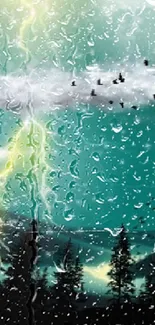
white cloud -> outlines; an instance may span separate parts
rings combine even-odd
[[[112,84],[113,79],[117,78],[120,71],[120,69],[117,65],[111,69],[95,66],[84,72],[76,76],[76,87],[71,87],[72,78],[71,74],[57,70],[33,72],[27,76],[10,75],[0,77],[0,107],[24,115],[29,112],[34,112],[35,115],[40,110],[43,112],[60,108],[73,107],[80,104],[90,104],[101,107],[104,109],[111,109],[112,105],[117,110],[121,110],[120,101],[123,101],[125,106],[122,110],[127,109],[133,105],[146,104],[153,99],[155,75],[155,68],[147,68],[142,65],[135,66],[127,66],[121,68],[122,73],[125,78],[125,83],[120,83],[116,85]],[[101,78],[103,85],[101,86],[97,86],[97,78]],[[95,97],[90,96],[91,90],[95,89],[97,96]],[[114,104],[110,105],[108,100],[112,100]]]

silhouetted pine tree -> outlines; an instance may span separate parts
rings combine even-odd
[[[74,256],[72,242],[71,244],[71,240],[69,240],[66,247],[65,248],[59,259],[59,265],[57,266],[57,270],[54,274],[56,282],[56,285],[52,288],[54,289],[53,294],[54,299],[55,301],[53,305],[53,310],[54,308],[56,313],[60,313],[64,318],[68,313],[68,317],[74,313],[77,293],[78,291],[81,287],[83,275],[83,269],[82,265],[78,256],[76,257]]]
[[[42,275],[40,272],[40,270],[39,269],[36,275],[37,291],[37,295],[35,303],[35,312],[36,324],[39,325],[44,324],[48,325],[51,318],[51,311],[50,294],[47,277],[48,277],[47,272],[47,268],[45,268]]]
[[[153,257],[152,255],[152,259],[150,263],[149,264],[149,271],[147,277],[146,275],[145,286],[145,292],[144,290],[145,296],[147,301],[152,304],[155,305],[155,262]]]
[[[83,277],[83,267],[78,256],[75,257],[73,251],[73,247],[71,241],[72,240],[69,240],[66,246],[62,255],[62,257],[60,257],[61,261],[59,263],[59,267],[57,271],[53,273],[55,277],[57,282],[57,286],[63,290],[63,292],[67,292],[74,297],[76,293],[76,288],[80,288],[82,279]]]
[[[30,260],[29,254],[29,250],[25,247],[25,234],[21,234],[18,244],[13,244],[11,254],[10,266],[6,272],[7,279],[3,282],[4,294],[0,299],[2,308],[0,312],[1,316],[1,324],[16,324],[23,324],[21,325],[27,324],[27,317],[28,313],[26,305],[29,294],[29,286],[31,277],[30,266],[29,260]]]
[[[149,264],[149,271],[145,278],[145,284],[142,285],[142,289],[139,295],[139,300],[138,300],[141,312],[141,315],[139,315],[139,319],[141,316],[141,324],[142,322],[145,324],[153,324],[155,319],[155,264],[154,257],[152,254],[152,259]]]
[[[133,279],[133,275],[131,271],[131,267],[133,262],[131,257],[129,243],[125,227],[122,224],[122,230],[119,236],[118,241],[115,246],[114,246],[110,264],[111,268],[111,269],[108,274],[110,278],[110,281],[108,285],[110,287],[110,291],[114,298],[117,302],[119,306],[126,301],[129,301],[135,290],[134,288]]]
[[[83,276],[83,266],[80,260],[79,256],[76,256],[75,263],[74,272],[73,270],[74,284],[75,288],[83,288],[83,284],[84,285],[82,282]]]

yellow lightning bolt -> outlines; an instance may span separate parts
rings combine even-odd
[[[50,166],[46,162],[46,131],[45,127],[35,120],[31,119],[30,121],[26,121],[17,133],[13,138],[10,145],[8,149],[8,159],[4,169],[0,171],[0,182],[1,188],[5,186],[8,176],[14,171],[16,166],[17,166],[18,162],[22,163],[23,169],[28,163],[24,164],[24,159],[26,155],[27,157],[27,152],[24,153],[22,137],[23,137],[23,133],[26,133],[30,143],[27,147],[31,148],[31,155],[29,160],[33,160],[33,173],[36,175],[37,185],[39,189],[41,198],[45,206],[49,217],[51,214],[50,204],[48,203],[47,196],[50,190],[46,183],[47,176],[47,172],[50,170]],[[42,139],[38,143],[37,135]]]
[[[5,184],[5,182],[9,174],[13,171],[14,165],[16,161],[19,157],[18,140],[20,139],[22,131],[23,131],[24,126],[23,126],[14,137],[12,140],[11,144],[8,149],[9,154],[8,161],[5,167],[0,173],[0,181],[1,185]]]
[[[25,33],[28,27],[32,25],[32,24],[35,20],[35,16],[36,14],[32,1],[28,2],[30,1],[21,0],[21,5],[27,9],[28,9],[28,14],[29,14],[28,18],[26,18],[24,19],[20,28],[19,35],[19,47],[25,51],[26,55],[26,61],[28,61],[30,56],[30,52],[28,48],[26,47],[25,42]]]
[[[34,5],[32,0],[21,0],[21,6],[26,9],[28,10],[28,17],[24,19],[21,25],[19,33],[19,46],[26,54],[26,61],[28,62],[31,56],[31,52],[30,51],[27,47],[25,43],[25,35],[28,28],[34,24],[37,16],[39,16],[39,20],[40,22],[43,26],[44,27],[43,19],[43,15],[46,10],[48,10],[47,4],[43,3],[43,5],[40,0],[39,3],[35,3],[36,6],[37,4],[37,10],[36,7]],[[38,13],[39,10],[39,15]]]
[[[36,126],[41,136],[41,145],[40,152],[38,156],[39,159],[36,159],[39,161],[35,164],[34,168],[39,168],[40,165],[41,166],[43,167],[41,173],[41,181],[40,194],[43,201],[47,210],[48,214],[48,216],[51,212],[50,205],[47,200],[47,194],[49,193],[50,189],[47,185],[46,183],[46,179],[47,173],[50,169],[50,167],[46,162],[46,130],[41,124],[34,120],[32,120],[32,126]],[[39,167],[38,164],[38,162],[39,163]],[[38,181],[39,183],[39,180]]]

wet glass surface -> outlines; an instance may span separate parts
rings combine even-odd
[[[91,324],[154,324],[154,290],[155,276],[154,248],[155,185],[154,178],[155,168],[154,141],[155,123],[155,61],[154,56],[155,30],[154,26],[155,8],[155,0],[116,1],[60,0],[7,0],[0,4],[0,194],[0,246],[1,268],[0,275],[1,305],[0,312],[1,324],[57,324],[62,323]],[[119,309],[119,317],[115,318]]]

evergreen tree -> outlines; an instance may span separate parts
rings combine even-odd
[[[151,257],[151,260],[149,264],[149,269],[147,274],[145,278],[145,282],[141,287],[141,291],[139,295],[139,303],[141,311],[141,320],[142,320],[144,324],[153,324],[155,319],[155,266],[154,253]]]
[[[28,313],[26,305],[29,294],[29,288],[31,276],[30,268],[29,255],[29,251],[25,245],[25,235],[22,233],[17,244],[13,244],[11,254],[10,266],[6,272],[7,279],[3,283],[3,288],[4,294],[0,297],[1,302],[1,306],[4,306],[1,310],[1,318],[4,322],[4,324],[19,324],[27,324],[27,319]]]
[[[53,273],[56,281],[56,285],[53,288],[53,299],[54,297],[53,309],[55,309],[55,312],[64,316],[68,314],[68,316],[73,314],[75,310],[76,296],[81,287],[83,275],[83,269],[82,265],[78,256],[75,257],[73,251],[73,247],[71,241],[72,240],[69,240],[62,254],[60,255],[59,260],[59,264],[57,267],[57,271]]]
[[[62,257],[60,257],[61,261],[59,261],[59,268],[54,274],[55,277],[57,282],[57,286],[62,289],[64,293],[65,292],[73,296],[75,296],[77,287],[78,288],[80,288],[82,279],[83,277],[83,268],[79,258],[79,256],[74,257],[73,249],[72,245],[71,240],[69,240],[63,252]]]
[[[147,301],[148,302],[154,305],[155,305],[155,264],[154,257],[152,254],[152,258],[150,263],[149,264],[149,271],[147,277],[146,275],[145,284],[145,288],[144,295],[145,293],[145,298]]]
[[[50,313],[51,308],[50,299],[50,294],[47,277],[48,277],[47,272],[47,268],[45,268],[43,272],[43,274],[41,274],[39,268],[36,275],[37,291],[37,296],[35,302],[35,313],[36,325],[39,324],[39,325],[44,324],[49,324],[49,321],[51,317],[51,311]]]
[[[73,274],[74,280],[74,286],[78,288],[81,288],[83,292],[83,284],[82,280],[83,276],[83,266],[78,255],[77,254],[75,261],[75,265]]]
[[[116,299],[119,306],[126,301],[130,300],[131,296],[134,292],[133,275],[131,271],[131,267],[133,262],[131,257],[129,243],[125,227],[122,224],[122,231],[121,231],[117,242],[113,249],[110,265],[111,269],[108,274],[110,278],[110,281],[108,285],[110,287],[110,291],[115,299]]]

